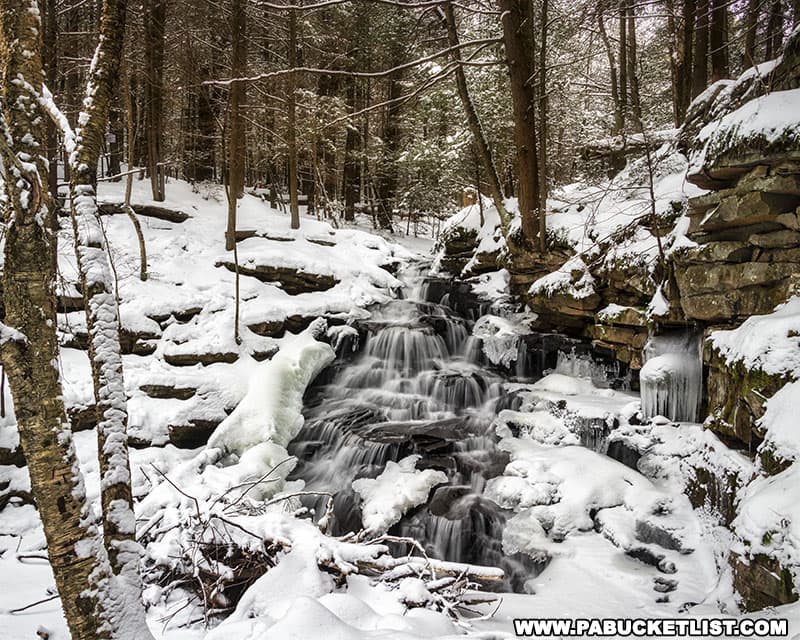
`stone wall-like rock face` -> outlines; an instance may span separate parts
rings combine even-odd
[[[682,249],[673,256],[679,303],[687,320],[705,327],[707,338],[714,329],[737,327],[750,316],[771,314],[776,307],[800,292],[800,111],[800,32],[793,33],[781,58],[744,73],[737,81],[723,81],[710,88],[692,106],[679,140],[691,163],[686,180],[712,191],[688,201],[690,224],[686,234],[697,246]],[[760,475],[774,475],[786,469],[789,462],[779,459],[761,445],[764,435],[759,423],[765,412],[765,402],[790,381],[787,375],[770,374],[739,361],[726,360],[707,340],[703,358],[707,369],[707,394],[708,414],[705,424],[730,446],[755,457]],[[798,596],[792,576],[797,567],[781,566],[783,561],[759,551],[761,540],[747,540],[748,534],[737,531],[733,523],[734,537],[743,543],[739,551],[730,555],[734,584],[744,610],[752,611],[796,601]],[[732,523],[736,502],[729,501],[726,524]]]
[[[709,413],[705,425],[735,447],[748,451],[756,451],[763,439],[763,435],[756,424],[765,413],[764,400],[775,394],[787,381],[784,376],[767,374],[757,369],[750,369],[740,362],[730,364],[706,341],[704,360],[708,369],[707,388]]]
[[[798,596],[794,589],[793,582],[790,572],[781,566],[776,560],[765,555],[760,554],[747,558],[732,554],[730,562],[733,569],[734,587],[742,598],[742,606],[747,611],[758,611],[763,609],[797,601]]]
[[[797,219],[800,206],[800,161],[773,166],[759,165],[748,172],[733,186],[689,201],[690,226],[687,236],[699,244],[696,248],[680,251],[674,256],[681,307],[688,320],[712,323],[737,324],[752,315],[769,313],[779,304],[787,300],[800,286],[800,226]]]

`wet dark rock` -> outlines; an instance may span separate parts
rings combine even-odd
[[[678,586],[678,581],[673,579],[665,578],[660,576],[653,579],[654,584],[653,588],[656,592],[663,593],[668,593],[672,592],[676,590]]]
[[[661,526],[652,520],[637,520],[635,524],[635,534],[637,539],[646,544],[654,544],[666,549],[671,550],[678,551],[682,553],[690,553],[693,551],[684,547],[683,542],[680,538],[674,531],[666,527]]]
[[[168,430],[170,443],[179,448],[188,449],[193,449],[202,446],[206,444],[220,422],[220,421],[200,419],[191,419],[187,424],[169,425]]]
[[[2,447],[0,447],[0,466],[15,466],[19,468],[26,466],[26,462],[23,451],[19,445],[13,449]]]
[[[757,611],[768,607],[772,607],[797,601],[798,597],[791,574],[788,569],[781,567],[777,560],[761,554],[750,557],[743,557],[733,553],[730,562],[733,569],[734,583],[735,588],[742,598],[742,606],[747,611]]]
[[[434,450],[450,443],[460,441],[467,437],[480,434],[481,430],[470,417],[456,417],[439,420],[412,422],[383,422],[354,429],[362,438],[376,442],[387,443],[393,443],[412,442],[423,450]]]
[[[67,407],[67,414],[70,424],[72,432],[84,431],[92,429],[97,426],[97,416],[95,406],[96,405],[92,404],[87,406],[73,406]]]
[[[268,265],[262,265],[246,262],[239,265],[238,270],[240,274],[254,277],[266,283],[277,284],[290,295],[297,295],[303,293],[317,292],[329,290],[339,282],[335,277],[323,274],[309,273],[288,267]],[[230,261],[217,262],[216,266],[225,268],[233,272],[236,272],[236,264]]]
[[[634,470],[638,471],[638,462],[642,456],[640,452],[630,446],[625,442],[621,440],[612,440],[608,444],[606,455],[611,458],[625,465]]]
[[[285,323],[283,319],[278,320],[264,321],[248,325],[249,330],[258,335],[268,337],[279,338],[283,336],[285,332]]]
[[[156,322],[164,329],[172,319],[181,323],[185,323],[190,321],[202,311],[202,307],[193,306],[186,308],[179,308],[168,312],[147,314],[148,317]]]
[[[122,326],[119,333],[120,347],[122,354],[129,354],[145,356],[154,353],[157,347],[156,343],[161,337],[160,333],[156,333],[149,331],[133,331]]]
[[[251,353],[251,357],[256,361],[261,362],[272,359],[279,351],[279,346],[274,346],[261,350],[256,350]]]
[[[660,571],[668,574],[677,572],[674,565],[666,561],[666,557],[663,553],[659,553],[646,546],[643,545],[631,547],[625,550],[625,554],[648,565],[655,567]]]
[[[164,361],[173,366],[193,366],[199,364],[204,366],[217,363],[234,363],[238,358],[240,354],[232,352],[223,352],[219,353],[200,353],[174,354],[164,353]]]
[[[144,384],[139,387],[141,391],[152,398],[165,399],[169,399],[188,400],[196,394],[197,389],[193,387],[177,387],[172,385],[152,384]]]
[[[455,504],[460,500],[472,492],[472,487],[464,485],[457,486],[451,485],[445,485],[435,489],[431,498],[428,504],[428,508],[433,515],[448,517],[448,519],[459,519],[465,516],[462,514],[454,517],[450,515],[451,511],[455,508]]]

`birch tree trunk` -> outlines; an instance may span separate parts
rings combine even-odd
[[[128,602],[118,603],[122,619],[117,622],[133,637],[152,638],[147,628],[140,599],[141,583],[139,568],[141,549],[136,541],[127,440],[127,410],[119,338],[119,318],[105,242],[97,207],[96,184],[96,167],[119,72],[124,34],[126,4],[124,0],[105,0],[102,9],[99,42],[90,68],[82,111],[79,115],[71,161],[70,183],[71,213],[80,286],[84,297],[89,338],[89,352],[96,405],[104,540],[114,578],[121,581],[120,594]]]
[[[119,629],[126,628],[126,637],[150,638],[143,615],[134,621],[126,597],[127,591],[113,576],[101,535],[93,522],[75,452],[70,426],[65,414],[58,372],[58,347],[56,338],[55,253],[56,238],[48,223],[53,204],[46,189],[49,169],[40,151],[44,148],[46,117],[35,92],[42,82],[42,67],[39,14],[36,0],[1,0],[0,5],[0,79],[0,155],[4,169],[6,200],[3,214],[7,226],[3,283],[7,325],[0,326],[0,352],[15,402],[16,418],[34,495],[45,532],[51,566],[72,640],[110,640],[121,635]]]

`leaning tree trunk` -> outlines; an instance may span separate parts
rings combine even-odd
[[[119,317],[113,282],[97,206],[96,187],[96,169],[120,66],[124,33],[126,3],[122,0],[104,0],[99,43],[90,68],[83,110],[78,119],[80,126],[75,132],[75,148],[71,156],[71,214],[80,285],[84,297],[89,341],[89,352],[96,403],[98,446],[101,479],[104,538],[113,574],[128,585],[121,590],[130,600],[124,608],[126,619],[123,623],[141,638],[151,638],[144,619],[144,610],[137,596],[141,591],[139,568],[141,549],[135,541],[135,520],[132,505],[131,479],[127,443],[127,410],[119,338]]]
[[[443,9],[448,37],[448,45],[452,50],[451,57],[456,65],[455,76],[458,92],[471,134],[482,166],[487,177],[491,197],[500,217],[503,234],[506,236],[510,222],[509,216],[505,208],[501,184],[496,168],[491,151],[469,91],[459,49],[459,39],[452,2],[448,1],[443,5]]]
[[[534,58],[535,48],[533,41],[533,17],[529,0],[498,0],[502,16],[503,38],[511,86],[514,121],[514,138],[516,149],[516,165],[519,184],[518,195],[523,237],[526,243],[533,247],[538,233],[539,183],[537,149],[537,138],[535,110],[536,96],[532,83],[535,72]]]
[[[0,325],[0,352],[15,403],[16,419],[33,491],[44,529],[51,566],[71,637],[76,640],[111,640],[125,617],[127,607],[119,607],[124,598],[111,574],[108,558],[88,505],[69,424],[65,412],[57,365],[55,237],[48,223],[53,204],[44,185],[48,178],[47,163],[39,151],[44,148],[46,116],[35,94],[42,81],[42,67],[39,14],[36,0],[1,0],[0,5],[0,106],[0,155],[4,169],[6,200],[3,213],[6,226],[3,284],[6,325]]]

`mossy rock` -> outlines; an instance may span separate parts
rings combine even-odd
[[[791,573],[786,567],[782,567],[777,560],[761,553],[750,557],[744,557],[733,553],[730,558],[730,563],[733,569],[734,587],[741,597],[741,607],[747,611],[756,611],[797,601],[798,595],[795,589]]]

